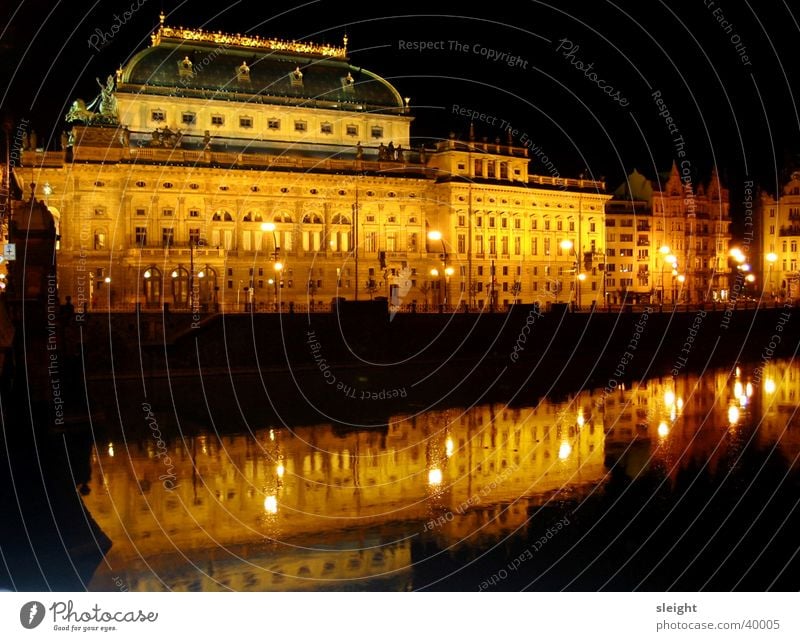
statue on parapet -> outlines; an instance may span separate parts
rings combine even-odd
[[[105,85],[96,77],[97,83],[101,90],[100,94],[87,106],[81,98],[74,101],[66,117],[68,123],[79,122],[86,124],[114,125],[118,124],[118,109],[115,89],[114,76],[108,75]]]

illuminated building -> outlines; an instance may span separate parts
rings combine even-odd
[[[800,243],[800,172],[793,172],[789,180],[783,187],[782,194],[776,198],[765,193],[761,194],[760,208],[761,214],[761,236],[762,240],[761,265],[764,291],[769,297],[796,298],[800,289],[800,272],[798,272],[798,243]]]
[[[22,185],[36,184],[36,196],[45,200],[58,221],[60,237],[60,292],[95,309],[138,303],[151,308],[263,310],[328,303],[335,297],[363,299],[386,295],[394,304],[498,306],[513,302],[580,300],[582,306],[602,298],[601,258],[604,252],[603,182],[528,175],[527,150],[507,144],[446,139],[430,149],[410,148],[410,103],[386,80],[349,62],[346,46],[316,45],[168,27],[163,19],[149,46],[100,84],[101,95],[88,107],[79,99],[71,106],[63,151],[26,150],[17,178]]]
[[[635,169],[614,193],[614,197],[606,205],[606,240],[608,249],[607,290],[612,302],[621,302],[628,294],[628,302],[694,303],[727,300],[730,291],[728,254],[731,237],[728,189],[723,187],[714,169],[706,185],[699,184],[695,190],[681,178],[677,165],[673,164],[671,171],[661,176],[657,186]]]

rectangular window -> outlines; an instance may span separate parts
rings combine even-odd
[[[189,228],[189,242],[194,245],[198,245],[200,241],[200,228]]]
[[[294,130],[297,132],[306,132],[307,130],[307,123],[304,121],[295,121],[294,124]]]
[[[200,211],[196,209],[190,209],[187,215],[191,218],[199,218],[200,216]]]
[[[279,130],[280,128],[280,119],[270,118],[267,122],[267,128],[270,130]]]
[[[174,215],[174,210],[171,208],[166,208],[162,209],[162,216],[166,217],[170,217]]]
[[[326,123],[321,123],[320,128],[320,133],[323,134],[332,134],[333,132],[333,126],[331,123],[325,122]]]
[[[164,122],[166,119],[166,113],[162,110],[151,110],[151,120],[155,122]]]
[[[224,123],[224,117],[220,115],[212,115],[211,118],[211,124],[215,126],[222,126]]]
[[[96,232],[94,238],[94,250],[101,250],[105,248],[106,242],[106,237],[105,233],[101,232]]]
[[[147,245],[147,227],[135,227],[135,241],[137,245],[142,247]]]
[[[162,247],[172,247],[174,243],[174,228],[162,228]]]
[[[383,127],[379,126],[373,126],[371,129],[371,137],[375,139],[378,139],[383,138]]]
[[[458,226],[460,227],[464,227],[465,225],[465,216],[463,215],[459,215],[458,218]]]
[[[590,232],[596,232],[596,223],[592,222],[590,224]]]
[[[358,135],[358,127],[355,125],[349,124],[347,125],[346,126],[346,135],[354,137]]]
[[[246,116],[239,116],[239,124],[240,128],[252,128],[253,124],[253,120],[252,117]]]
[[[193,112],[183,112],[182,115],[181,122],[185,125],[192,126],[196,124],[196,114]]]
[[[146,216],[146,210],[142,208],[137,208],[136,211],[136,216],[138,216],[142,217]]]
[[[532,238],[531,241],[531,252],[533,256],[538,255],[538,238]]]
[[[514,238],[514,254],[517,255],[521,255],[522,251],[522,238],[518,236]]]
[[[466,238],[464,234],[459,234],[457,238],[457,253],[466,253]]]

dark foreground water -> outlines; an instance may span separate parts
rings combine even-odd
[[[55,441],[71,459],[69,472],[49,481],[50,500],[36,506],[24,535],[7,535],[3,550],[7,587],[106,590],[467,590],[800,589],[798,566],[800,425],[796,416],[800,366],[776,361],[760,371],[747,366],[588,391],[563,399],[531,399],[527,406],[483,405],[392,417],[386,429],[348,433],[327,424],[291,428],[269,425],[250,433],[217,436],[225,425],[185,438],[162,435],[155,416],[148,432],[134,440],[106,437],[84,444],[89,457],[83,467],[63,436]],[[80,505],[72,488],[83,483],[83,510]],[[40,534],[55,522],[59,537]]]

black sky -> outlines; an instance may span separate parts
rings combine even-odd
[[[754,179],[771,193],[776,190],[776,176],[793,163],[800,148],[800,126],[794,88],[797,82],[798,6],[780,0],[711,2],[607,1],[484,3],[469,9],[461,2],[419,2],[352,4],[337,2],[242,1],[213,7],[191,0],[99,0],[95,3],[29,1],[0,9],[5,30],[0,37],[0,109],[13,119],[29,118],[43,141],[61,129],[67,105],[78,96],[90,100],[97,92],[95,77],[103,78],[147,44],[163,7],[169,24],[335,43],[347,32],[352,62],[389,78],[411,102],[416,119],[412,131],[419,142],[445,137],[452,131],[466,137],[469,120],[453,113],[453,105],[479,110],[509,123],[546,153],[563,176],[576,175],[585,169],[614,188],[633,167],[652,177],[670,167],[676,148],[651,94],[660,89],[684,141],[694,177],[704,181],[715,163],[737,200],[745,180]],[[612,99],[555,49],[563,37],[580,47],[573,58],[589,65],[630,103],[626,107]],[[94,30],[109,30],[122,11],[142,5],[99,53],[87,45]],[[476,44],[523,58],[528,68],[511,67],[471,52]],[[445,41],[445,50],[421,52],[399,50],[399,41]],[[477,136],[506,137],[497,126],[478,125]],[[469,52],[450,51],[450,40],[466,45]]]

